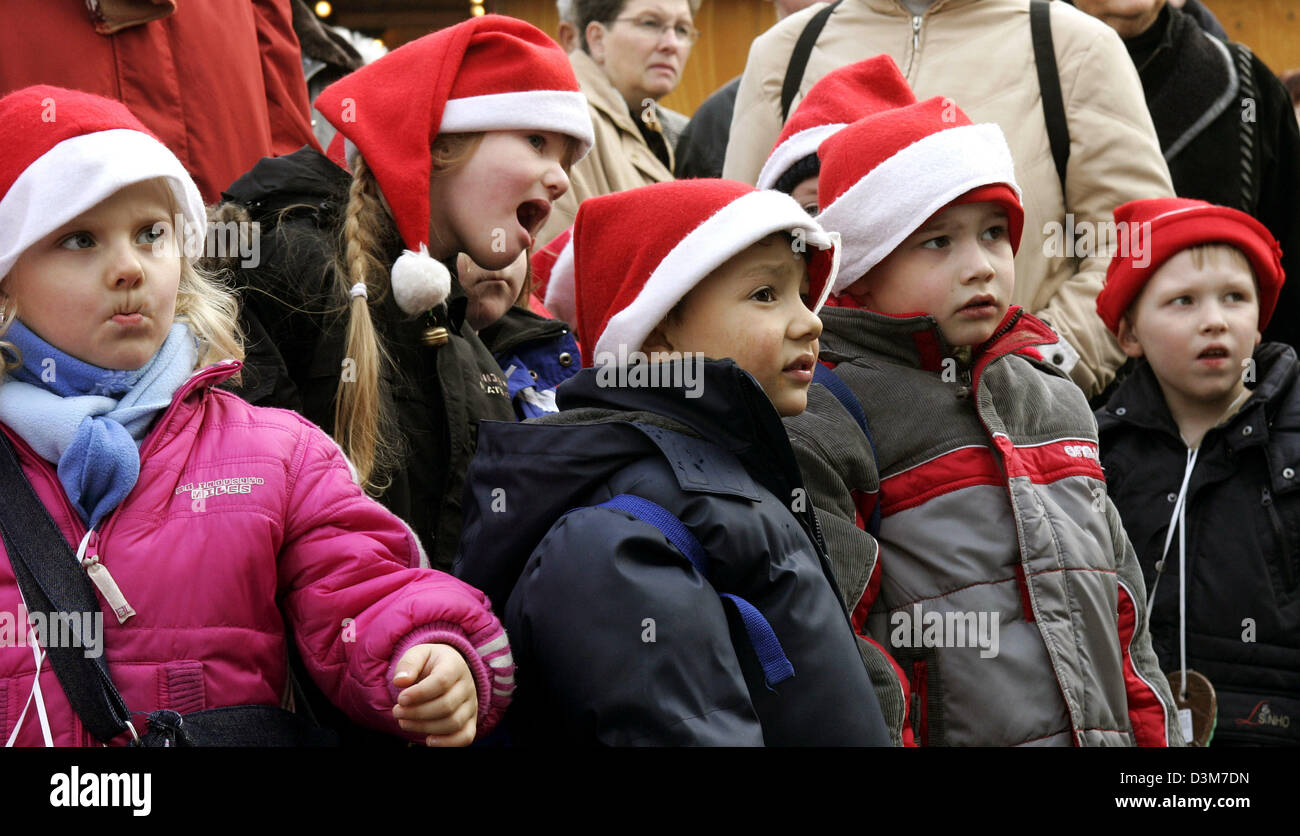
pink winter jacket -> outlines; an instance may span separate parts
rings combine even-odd
[[[391,712],[398,691],[390,685],[398,658],[413,645],[424,642],[451,644],[466,658],[477,685],[479,734],[489,731],[503,713],[513,689],[513,665],[504,631],[483,593],[445,574],[420,568],[416,540],[396,516],[362,494],[337,446],[315,426],[290,411],[255,407],[214,385],[238,371],[238,363],[230,360],[197,372],[178,392],[141,445],[141,473],[135,488],[92,537],[86,555],[96,552],[137,614],[121,624],[101,596],[104,627],[103,647],[114,680],[141,731],[143,714],[163,707],[182,712],[242,704],[281,705],[287,678],[286,620],[291,626],[307,668],[325,694],[359,724],[402,735]],[[35,664],[11,563],[6,553],[0,560],[0,743],[8,739],[32,690]],[[86,528],[62,492],[55,469],[2,424],[31,483],[75,552]],[[41,667],[40,684],[55,746],[96,745],[67,702],[47,659]],[[43,740],[34,700],[14,743],[41,746]]]

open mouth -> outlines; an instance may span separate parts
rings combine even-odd
[[[540,230],[549,215],[551,205],[545,200],[536,199],[525,202],[518,207],[516,214],[519,223],[531,236],[535,236]]]
[[[1229,352],[1224,346],[1214,345],[1207,348],[1198,354],[1197,359],[1225,359],[1229,356]]]
[[[811,373],[815,365],[815,358],[811,355],[804,355],[787,365],[783,370],[785,372],[804,372]]]

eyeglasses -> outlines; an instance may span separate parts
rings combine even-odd
[[[691,45],[698,39],[700,32],[697,28],[687,22],[668,23],[653,15],[645,15],[633,18],[616,18],[610,23],[619,22],[631,22],[639,34],[649,37],[653,37],[656,41],[660,40],[671,30],[675,35],[678,41],[687,45]]]

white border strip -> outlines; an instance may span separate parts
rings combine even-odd
[[[581,145],[573,163],[587,155],[594,142],[594,131],[586,98],[581,92],[558,90],[530,90],[460,98],[446,101],[438,133],[458,133],[497,130],[547,130],[578,138]]]

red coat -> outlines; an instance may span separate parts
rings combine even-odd
[[[173,14],[107,35],[97,34],[84,0],[10,0],[4,4],[4,24],[0,29],[0,95],[40,82],[79,89],[122,101],[182,162],[198,184],[205,202],[216,203],[220,192],[263,157],[289,153],[307,144],[319,148],[311,129],[306,85],[289,0],[221,0],[177,0]]]
[[[254,407],[215,386],[239,367],[230,361],[198,372],[179,391],[141,445],[141,472],[134,490],[101,525],[86,554],[97,552],[137,615],[120,624],[101,597],[104,615],[103,648],[116,686],[135,716],[165,707],[184,712],[241,704],[280,705],[286,682],[285,620],[291,625],[306,666],[326,695],[357,722],[398,735],[391,711],[397,693],[390,685],[396,661],[410,647],[420,642],[449,643],[464,654],[478,686],[480,734],[489,730],[504,710],[513,687],[513,667],[505,635],[484,594],[446,574],[418,568],[418,545],[407,527],[355,485],[339,448],[315,426],[290,411]],[[13,617],[23,611],[11,564],[0,543],[0,743],[9,737],[33,688],[34,657]],[[53,466],[39,457],[3,424],[31,484],[74,550],[86,531],[62,490]],[[69,705],[47,659],[39,677],[55,746],[94,745]],[[43,745],[35,704],[23,722],[17,745]]]

